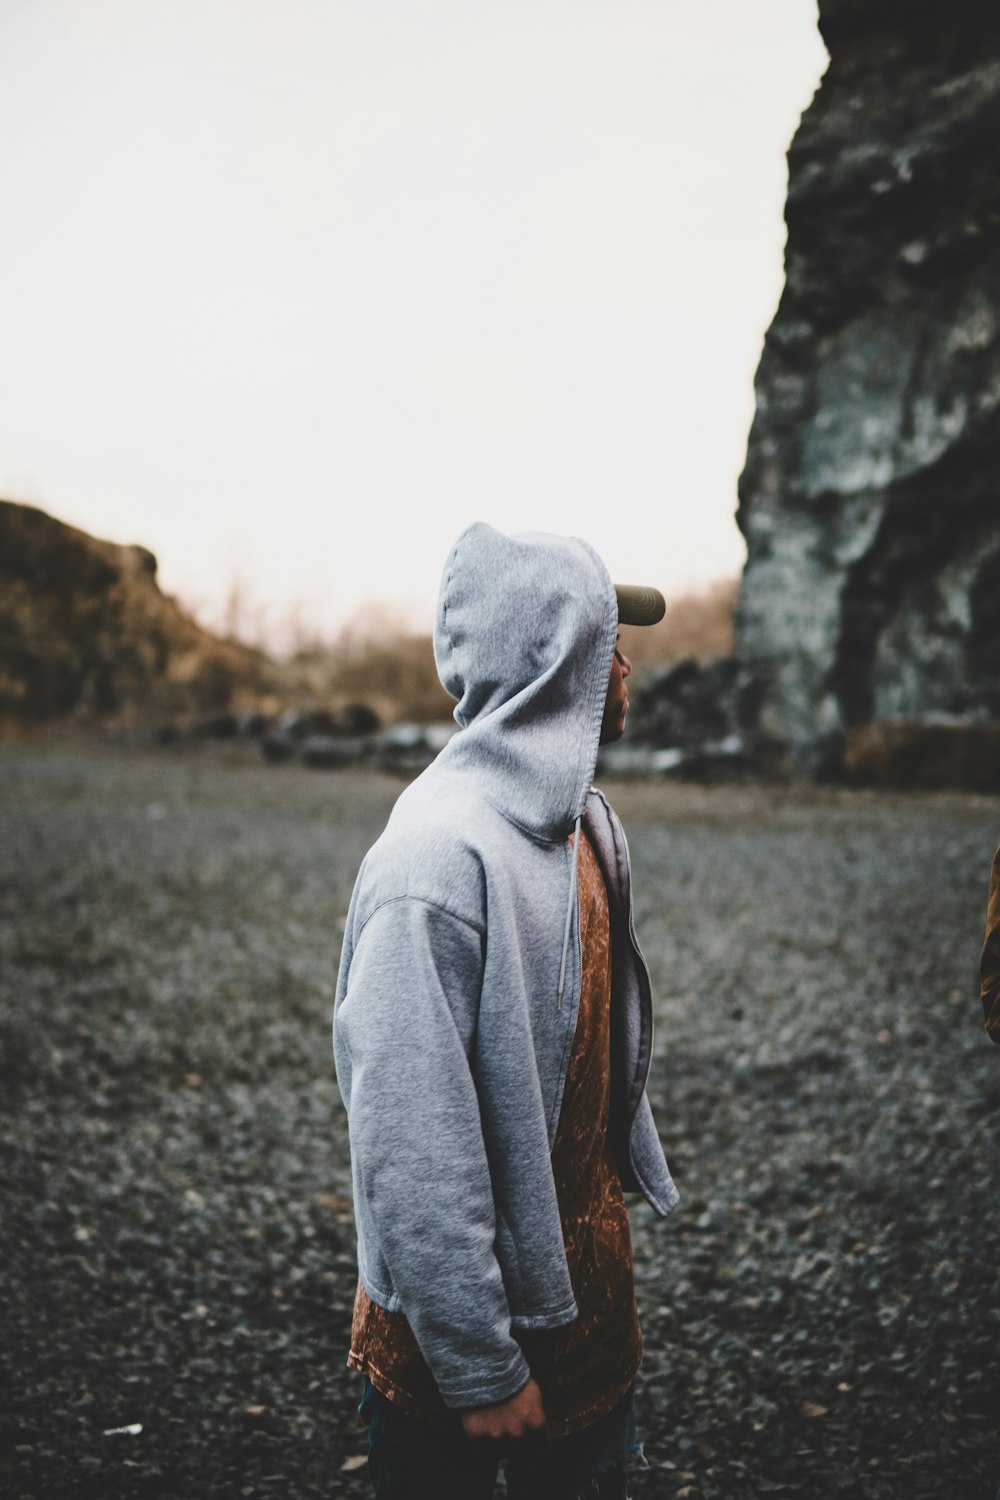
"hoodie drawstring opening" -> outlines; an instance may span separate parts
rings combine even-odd
[[[573,861],[572,859],[570,884],[565,923],[557,998],[557,1011],[562,1011],[569,943],[574,902],[577,894],[577,871],[581,833],[582,814],[577,817],[575,824]]]

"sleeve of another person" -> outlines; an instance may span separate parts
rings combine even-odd
[[[402,1308],[447,1405],[463,1410],[505,1401],[524,1386],[531,1372],[511,1332],[509,1306],[494,1249],[496,1214],[477,1094],[469,1060],[477,1018],[483,963],[481,934],[475,927],[424,901],[408,897],[387,902],[368,919],[357,941],[335,1023],[338,1069],[348,1106],[355,1196],[362,1242],[370,1232],[388,1269]]]
[[[989,895],[986,930],[986,938],[981,961],[981,995],[987,1032],[994,1042],[1000,1044],[1000,848],[998,848],[993,861]]]

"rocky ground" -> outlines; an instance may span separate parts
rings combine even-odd
[[[0,1171],[3,1179],[0,1494],[38,1499],[364,1496],[363,1440],[343,1359],[354,1281],[347,1145],[327,1042],[338,933],[356,866],[400,786],[371,772],[268,768],[237,747],[158,752],[51,741],[0,749]],[[756,1496],[991,1499],[1000,1480],[1000,1057],[982,1033],[975,979],[989,863],[1000,829],[1000,798],[631,784],[611,789],[632,837],[639,921],[659,998],[654,1103],[685,1205],[664,1225],[638,1207],[633,1218],[647,1347],[639,1394],[651,1466],[632,1486],[635,1497],[747,1500]]]

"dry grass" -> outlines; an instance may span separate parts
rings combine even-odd
[[[437,679],[431,635],[412,632],[403,619],[385,606],[373,605],[360,610],[333,638],[326,637],[296,609],[276,625],[251,605],[240,583],[233,584],[226,610],[227,637],[273,651],[275,641],[287,643],[282,659],[292,697],[336,708],[351,702],[363,702],[374,708],[385,722],[437,722],[451,719],[454,704]],[[655,668],[688,656],[705,661],[731,653],[733,646],[733,613],[739,580],[725,579],[669,601],[664,619],[652,628],[623,627],[622,645],[633,663],[637,688]]]
[[[691,592],[668,601],[664,619],[654,627],[624,627],[622,631],[623,648],[637,669],[646,669],[686,657],[706,661],[731,654],[733,647],[733,615],[739,584],[737,578],[713,581],[700,591]]]
[[[375,607],[343,627],[333,642],[295,653],[289,666],[315,684],[316,695],[341,706],[350,702],[363,702],[374,708],[385,722],[433,723],[450,720],[455,702],[445,691],[437,676],[431,635],[413,633],[387,610]]]

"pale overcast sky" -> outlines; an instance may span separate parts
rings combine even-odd
[[[76,0],[5,0],[0,10],[0,495],[33,503],[99,535],[146,544],[159,555],[164,586],[215,611],[236,575],[276,620],[293,604],[329,628],[370,597],[394,600],[427,624],[444,554],[469,520],[582,534],[598,548],[616,577],[657,583],[669,592],[738,571],[744,552],[733,516],[752,408],[752,377],[781,286],[786,146],[826,64],[813,0]]]

